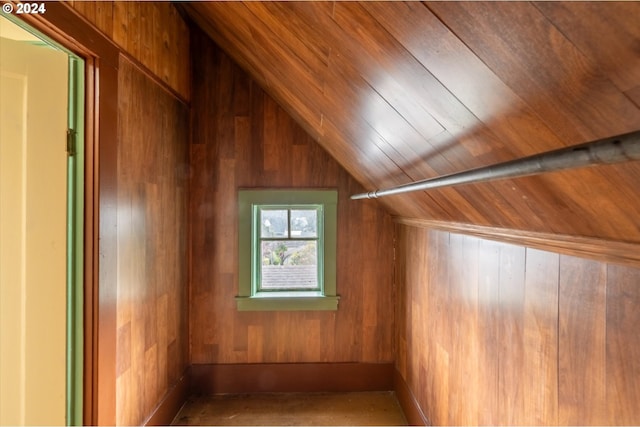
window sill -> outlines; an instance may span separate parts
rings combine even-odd
[[[241,296],[235,297],[238,311],[336,311],[338,306],[339,296],[323,296],[318,294],[318,292],[288,292],[286,296],[274,296],[263,293],[258,294],[252,297]],[[296,296],[291,295],[296,294]]]

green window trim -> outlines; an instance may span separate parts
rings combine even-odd
[[[238,311],[275,311],[312,310],[337,310],[339,298],[336,294],[336,246],[337,224],[337,191],[333,190],[240,190],[238,194],[239,220],[239,292],[236,300]],[[304,205],[321,205],[322,220],[318,227],[318,235],[321,235],[322,249],[319,258],[320,277],[322,282],[320,290],[297,290],[259,291],[257,285],[258,274],[256,272],[259,258],[251,248],[257,244],[257,223],[254,214],[258,205],[270,206],[297,207]]]

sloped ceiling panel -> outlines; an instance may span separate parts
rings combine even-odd
[[[640,3],[634,2],[486,2],[193,2],[185,6],[192,19],[261,84],[318,142],[369,190],[398,185],[640,129]],[[387,197],[380,200],[394,215],[640,242],[640,166],[637,162]]]

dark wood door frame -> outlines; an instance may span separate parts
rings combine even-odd
[[[46,12],[40,15],[19,15],[25,22],[85,60],[85,137],[84,286],[84,360],[83,423],[90,425],[115,425],[116,405],[115,387],[116,365],[116,334],[117,214],[117,104],[119,49],[66,5],[58,2],[47,2]]]

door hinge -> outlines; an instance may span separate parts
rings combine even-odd
[[[76,154],[76,131],[72,129],[68,129],[67,132],[67,152],[68,156],[75,156]]]

